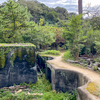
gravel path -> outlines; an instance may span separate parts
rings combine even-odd
[[[91,81],[96,83],[98,87],[98,91],[100,92],[100,74],[98,74],[90,70],[77,67],[78,66],[74,66],[62,61],[62,59],[63,53],[59,56],[53,58],[55,59],[47,61],[52,64],[52,66],[53,64],[55,68],[59,68],[68,69],[80,72],[87,76],[91,79]],[[100,100],[100,93],[99,95],[99,99],[97,100]]]

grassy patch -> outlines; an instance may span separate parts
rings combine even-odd
[[[22,91],[18,93],[13,93],[8,89],[6,89],[6,92],[4,88],[0,89],[0,100],[76,100],[76,92],[73,93],[73,95],[70,94],[66,92],[67,93],[64,93],[60,92],[62,93],[57,93],[56,91],[51,89],[51,85],[47,79],[46,81],[44,74],[43,77],[38,77],[38,82],[35,84],[34,84],[30,82],[29,84],[23,83],[19,85],[24,86],[25,86],[32,91],[28,92],[30,91],[25,92],[27,91]],[[42,94],[43,95],[38,95],[38,94]],[[19,91],[18,89],[17,91]],[[36,95],[33,95],[34,94]]]
[[[49,55],[54,55],[55,56],[60,55],[60,51],[54,50],[46,50],[48,51],[40,52],[38,53],[41,55],[46,55],[44,54]]]

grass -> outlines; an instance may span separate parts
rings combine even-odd
[[[5,89],[1,88],[0,91],[0,100],[76,100],[76,92],[73,93],[73,95],[70,94],[66,92],[67,93],[64,93],[60,92],[62,93],[57,93],[56,91],[51,89],[51,85],[47,79],[46,81],[44,74],[43,77],[38,77],[38,80],[36,84],[31,83],[31,81],[29,84],[23,83],[19,85],[24,86],[25,86],[29,89],[31,89],[30,95],[28,95],[28,93],[23,91],[16,94],[15,93],[11,93],[11,92],[8,88],[6,92]],[[36,93],[40,94],[44,94],[42,95],[32,95],[33,93],[38,94]]]
[[[74,60],[74,58],[70,52],[69,50],[65,52],[63,56],[63,60],[67,61],[68,59],[73,60]]]
[[[37,52],[41,55],[51,55],[56,56],[60,55],[60,51],[56,50],[47,50],[42,52]]]

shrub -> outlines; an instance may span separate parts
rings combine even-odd
[[[95,71],[99,68],[97,66],[93,66],[93,70]]]
[[[63,92],[59,93],[58,91],[58,93],[55,91],[52,91],[45,93],[43,96],[42,100],[76,100],[76,93],[75,93],[72,95],[66,92],[67,93],[61,93]]]
[[[65,52],[63,58],[65,60],[69,60],[67,59],[74,60],[75,60],[70,51],[69,50]]]

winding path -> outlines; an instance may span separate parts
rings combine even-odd
[[[90,70],[81,68],[74,66],[62,61],[62,57],[64,53],[63,53],[59,56],[53,58],[55,59],[47,61],[52,64],[52,66],[53,64],[55,68],[60,68],[72,70],[80,72],[87,76],[91,79],[91,81],[96,83],[98,87],[98,91],[100,92],[100,78],[100,74],[98,74]],[[96,100],[100,100],[100,94],[99,92],[99,99]],[[97,98],[98,98],[98,97],[97,96]]]

